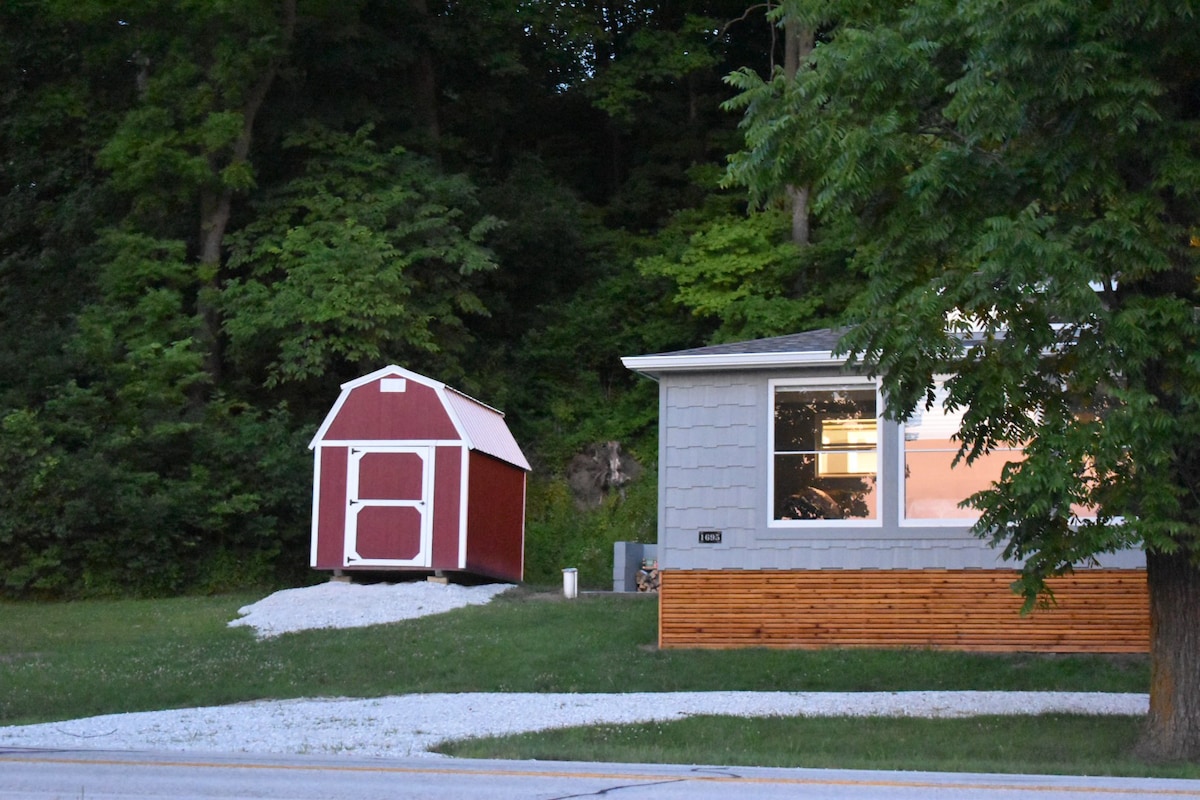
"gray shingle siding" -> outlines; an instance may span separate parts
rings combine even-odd
[[[675,372],[660,375],[659,562],[663,569],[865,569],[990,568],[1007,566],[999,552],[971,534],[967,525],[926,527],[899,525],[899,436],[885,433],[880,439],[879,524],[858,526],[771,527],[770,491],[768,486],[770,379],[845,376],[837,367],[789,371]],[[1127,552],[1101,559],[1104,567],[1139,567],[1145,563],[1140,552]],[[700,544],[697,538],[700,530],[722,531],[721,544]],[[895,431],[896,423],[884,422],[885,431]]]
[[[660,565],[664,568],[689,568],[698,563],[709,569],[728,565],[728,557],[722,554],[751,534],[759,509],[761,446],[760,399],[757,387],[721,374],[699,374],[680,381],[663,382],[661,414],[668,424],[662,425],[660,467],[660,507],[663,520],[660,530]],[[722,544],[697,547],[698,531],[722,529],[724,540]]]

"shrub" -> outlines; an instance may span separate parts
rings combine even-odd
[[[598,508],[579,509],[564,479],[531,480],[527,500],[525,580],[533,584],[550,584],[560,582],[562,568],[573,567],[579,569],[579,585],[584,588],[611,588],[614,543],[620,541],[652,543],[656,540],[657,514],[657,488],[653,470],[648,469],[643,477],[627,486],[623,494],[611,493]]]

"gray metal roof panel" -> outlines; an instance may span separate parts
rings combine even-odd
[[[502,413],[462,393],[447,387],[446,400],[461,424],[470,447],[528,471],[531,467],[507,426]]]

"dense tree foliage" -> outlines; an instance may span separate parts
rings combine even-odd
[[[902,6],[795,2],[790,10],[818,27],[818,44],[795,79],[743,70],[734,75],[748,145],[734,160],[731,175],[765,201],[791,184],[810,184],[823,239],[846,254],[846,270],[869,280],[857,306],[858,326],[843,345],[883,377],[891,415],[901,418],[932,398],[933,381],[946,374],[950,405],[964,410],[961,457],[969,460],[1000,445],[1024,446],[1024,460],[1009,464],[997,486],[971,500],[982,512],[976,530],[1025,564],[1021,586],[1032,601],[1044,588],[1046,578],[1125,546],[1145,547],[1151,598],[1154,675],[1145,753],[1162,758],[1200,758],[1200,410],[1200,75],[1194,55],[1200,40],[1190,5],[1167,2],[1074,3],[919,0]]]
[[[181,591],[303,574],[312,466],[305,445],[343,382],[391,361],[447,381],[502,407],[537,468],[530,506],[540,531],[576,513],[556,481],[573,455],[596,441],[618,440],[647,459],[655,457],[652,391],[620,367],[619,356],[704,343],[716,329],[759,331],[750,307],[714,311],[694,285],[724,286],[727,265],[706,276],[700,260],[737,249],[739,200],[715,190],[713,179],[736,140],[736,116],[722,111],[723,76],[739,65],[769,66],[775,36],[764,15],[731,1],[453,2],[372,0],[144,0],[116,5],[99,0],[15,0],[0,7],[0,562],[1,591],[16,595]],[[775,250],[786,234],[756,225],[744,238],[765,253],[754,287],[777,301],[792,292],[769,284],[790,271]],[[654,264],[685,224],[698,239],[678,254],[684,271]],[[652,504],[652,492],[638,491],[630,502]],[[650,526],[622,535],[653,537]],[[654,519],[642,509],[620,518]]]
[[[1189,4],[1157,0],[1093,3],[915,0],[911,2],[675,0],[348,0],[8,0],[0,13],[0,592],[13,595],[183,591],[295,577],[306,560],[311,470],[305,445],[343,381],[392,361],[450,382],[503,408],[538,472],[530,497],[533,578],[551,577],[568,524],[580,563],[596,564],[612,536],[651,536],[653,493],[640,486],[581,525],[560,475],[573,455],[595,441],[618,440],[645,460],[655,457],[652,388],[622,370],[618,357],[830,324],[855,296],[858,326],[845,346],[883,376],[893,416],[927,402],[934,377],[948,375],[951,404],[964,409],[963,458],[1019,442],[1027,456],[979,497],[980,530],[1026,564],[1021,586],[1034,599],[1049,576],[1128,544],[1148,550],[1156,684],[1146,752],[1200,758],[1197,611],[1200,607],[1200,325],[1197,321],[1200,95],[1196,20]],[[735,150],[727,186],[718,186],[726,154]],[[963,333],[982,343],[964,352]]]
[[[479,215],[472,187],[463,177],[443,175],[428,162],[398,149],[381,154],[365,128],[350,136],[317,129],[287,140],[284,147],[305,149],[303,173],[269,191],[255,205],[256,218],[231,237],[228,273],[217,305],[223,310],[229,357],[243,375],[269,388],[285,382],[302,382],[334,372],[367,371],[385,358],[433,361],[434,353],[451,357],[464,346],[464,315],[488,313],[471,284],[473,274],[497,267],[481,241],[500,223],[493,217]],[[435,371],[444,375],[453,364],[437,364]]]

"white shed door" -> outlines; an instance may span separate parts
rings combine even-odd
[[[432,539],[431,499],[433,482],[432,451],[429,447],[364,447],[351,447],[347,476],[347,495],[345,551],[345,566],[400,566],[429,567],[431,563]]]

